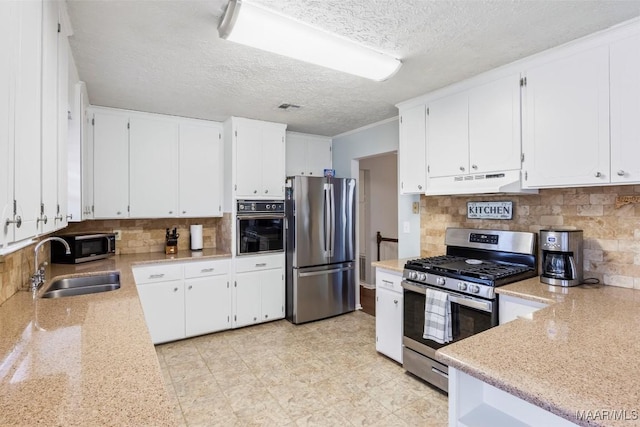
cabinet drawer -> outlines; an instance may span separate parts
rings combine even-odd
[[[280,254],[274,255],[257,256],[238,258],[235,261],[235,272],[244,272],[280,268],[284,267],[284,253]]]
[[[380,270],[379,267],[376,271],[376,287],[380,289],[386,289],[400,293],[403,291],[401,286],[402,276],[399,274],[394,274],[385,270]]]
[[[136,285],[151,283],[164,282],[174,280],[183,280],[183,272],[184,268],[182,264],[171,265],[169,264],[155,264],[157,265],[141,266],[137,266],[132,268]]]
[[[225,259],[226,260],[215,260],[192,262],[188,262],[184,264],[184,270],[185,278],[195,278],[199,277],[220,275],[227,274],[229,270],[229,260]]]

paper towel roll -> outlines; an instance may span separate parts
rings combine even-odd
[[[203,249],[203,225],[190,225],[190,233],[191,251],[199,251]]]

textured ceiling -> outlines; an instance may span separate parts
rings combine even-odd
[[[471,1],[385,0],[254,0],[263,5],[401,58],[404,64],[396,75],[384,82],[374,82],[239,45],[219,38],[217,28],[227,0],[195,1],[139,1],[66,0],[74,32],[70,40],[80,78],[87,82],[91,104],[221,121],[232,115],[288,123],[288,130],[332,136],[397,115],[397,103],[640,15],[640,1],[475,0]],[[282,103],[301,105],[296,111],[282,111],[276,107]]]

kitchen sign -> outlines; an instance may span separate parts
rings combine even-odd
[[[501,201],[497,202],[467,202],[467,218],[472,219],[512,219],[513,215],[513,202],[509,201]]]

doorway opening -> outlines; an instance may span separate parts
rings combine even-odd
[[[377,235],[378,231],[385,238],[398,239],[398,195],[397,172],[397,153],[386,153],[381,155],[359,159],[359,202],[358,206],[359,244],[360,301],[364,311],[375,316],[375,269],[370,264],[378,259],[378,248]],[[380,260],[398,259],[398,243],[383,241],[380,245]]]

